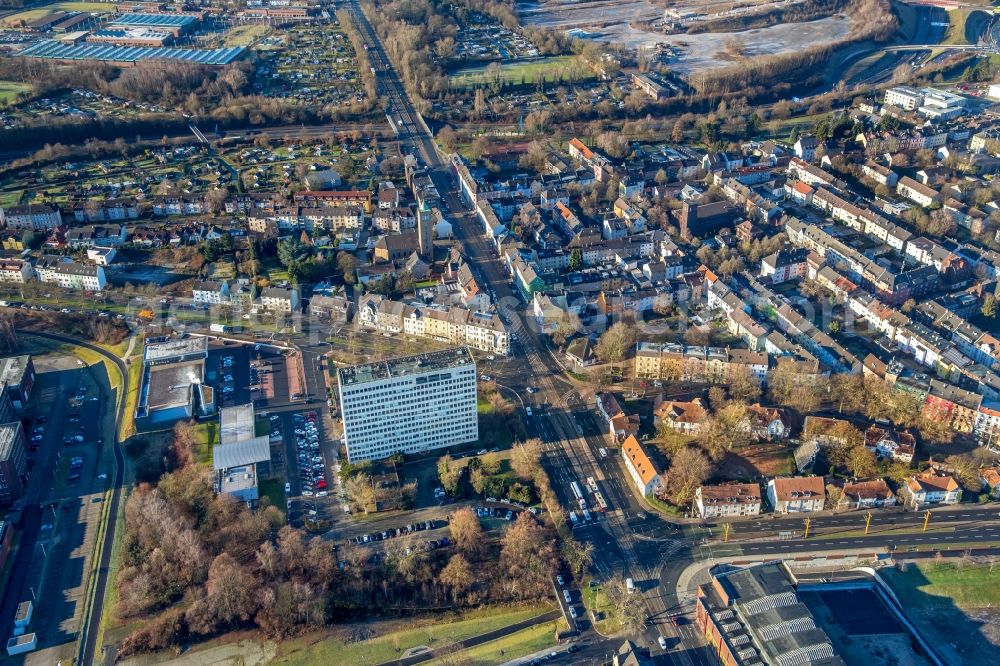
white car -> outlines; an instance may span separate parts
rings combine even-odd
[[[665,651],[667,650],[667,643],[665,637],[661,635],[661,636],[658,637],[658,643],[660,648]]]
[[[284,489],[286,494],[290,493],[291,492],[291,488],[290,483],[286,482],[284,485]]]
[[[607,457],[607,452],[606,448],[601,447],[599,450],[600,455],[603,459]]]
[[[564,586],[564,580],[562,576],[557,574],[556,578],[557,582],[560,586]]]

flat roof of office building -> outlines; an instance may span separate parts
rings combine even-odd
[[[175,358],[179,360],[192,355],[207,355],[208,341],[206,337],[192,337],[186,338],[146,343],[143,359],[148,363],[161,363],[168,362]]]
[[[230,444],[254,438],[255,426],[254,408],[252,404],[247,404],[230,407],[220,409],[220,444]]]
[[[227,469],[225,474],[220,481],[219,488],[222,493],[234,494],[257,487],[258,480],[255,471],[250,465]]]
[[[395,358],[377,362],[339,368],[338,379],[342,385],[357,385],[392,378],[426,373],[475,363],[473,357],[468,347],[459,347],[445,350]]]
[[[203,373],[204,360],[194,360],[189,362],[153,366],[149,367],[149,388],[147,404],[150,411],[155,411],[190,405],[191,401],[191,386],[196,383],[200,383]]]
[[[213,468],[218,471],[227,470],[249,465],[270,461],[270,448],[269,437],[265,436],[255,437],[251,439],[229,444],[219,444],[213,448]]]
[[[31,359],[30,355],[20,355],[0,359],[0,384],[4,383],[13,384],[20,384],[22,381]]]

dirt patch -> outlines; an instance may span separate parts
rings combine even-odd
[[[763,443],[753,445],[736,452],[729,452],[720,464],[717,476],[724,480],[754,480],[760,477],[770,477],[791,474],[794,470],[794,462],[791,456],[794,449],[783,443]]]

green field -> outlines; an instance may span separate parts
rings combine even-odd
[[[68,1],[66,2],[57,2],[41,7],[23,11],[9,16],[3,19],[3,24],[12,25],[20,21],[30,22],[39,19],[55,11],[102,13],[114,13],[115,5],[111,3],[99,2],[78,2]]]
[[[29,92],[32,88],[28,85],[10,81],[0,81],[0,104],[4,103],[11,104],[16,102],[18,94],[22,92]],[[0,196],[1,197],[8,193],[2,193]],[[17,192],[18,198],[21,192]]]
[[[278,479],[263,479],[259,481],[259,494],[261,500],[267,498],[270,504],[276,508],[284,515],[286,506],[286,498],[285,496],[283,482]]]
[[[599,586],[595,587],[589,584],[582,588],[582,597],[585,608],[600,618],[595,624],[595,629],[603,635],[610,635],[622,630],[623,624],[618,612]]]
[[[209,421],[196,425],[199,441],[196,456],[197,462],[207,465],[211,465],[213,460],[213,449],[219,442],[219,427],[217,422],[213,421]]]
[[[15,191],[10,191],[0,192],[0,207],[5,207],[14,206],[19,204],[23,193],[20,189]]]
[[[507,63],[502,65],[500,74],[504,83],[516,85],[524,84],[529,85],[535,84],[541,75],[547,83],[572,83],[596,78],[595,72],[574,56],[558,56],[526,62]],[[491,76],[486,66],[457,70],[451,74],[451,84],[456,87],[472,87],[491,84]]]
[[[904,606],[929,607],[947,604],[952,601],[961,608],[970,609],[1000,606],[1000,567],[992,570],[987,564],[958,566],[949,562],[936,563],[910,565],[905,573],[895,569],[885,572],[883,576],[895,590]]]
[[[555,638],[558,622],[554,621],[519,631],[506,637],[436,659],[428,663],[432,666],[443,666],[457,662],[467,666],[488,666],[538,652],[556,644]]]
[[[994,635],[990,629],[1000,620],[1000,569],[987,564],[978,564],[950,561],[946,562],[906,563],[905,571],[898,568],[885,570],[879,573],[896,594],[909,619],[938,647],[946,663],[965,664],[992,663],[995,659]]]
[[[949,25],[942,43],[948,45],[960,45],[975,44],[993,15],[985,10],[973,9],[966,7],[947,10]]]
[[[526,620],[551,610],[548,606],[538,605],[516,609],[481,608],[463,615],[461,619],[452,622],[426,621],[417,626],[387,631],[377,637],[365,641],[345,642],[333,636],[318,636],[314,634],[282,642],[273,664],[317,665],[340,664],[375,664],[397,659],[407,650],[420,646],[426,646],[436,649],[452,644],[456,641],[472,637]],[[381,630],[378,625],[368,627],[373,634]],[[551,635],[551,623],[545,623],[546,632]]]
[[[270,26],[259,24],[250,24],[246,25],[236,26],[227,33],[224,42],[225,47],[245,46],[249,46],[271,33]]]

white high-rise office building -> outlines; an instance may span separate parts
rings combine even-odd
[[[351,463],[385,458],[397,452],[411,454],[476,441],[478,437],[477,380],[475,360],[468,348],[463,347],[354,366],[343,367],[338,370],[338,390],[348,459]]]

